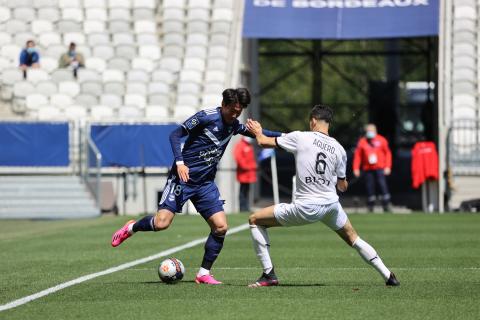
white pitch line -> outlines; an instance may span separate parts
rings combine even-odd
[[[203,243],[207,240],[207,236],[203,238],[197,239],[176,247],[171,248],[153,255],[126,263],[98,272],[86,275],[60,284],[31,295],[15,300],[3,305],[0,305],[0,312],[17,307],[19,306],[69,287],[95,278],[130,268],[134,266],[149,262],[172,254],[198,245]],[[249,228],[249,224],[243,224],[233,228],[228,231],[229,235],[245,230]]]

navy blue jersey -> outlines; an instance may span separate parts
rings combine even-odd
[[[232,136],[238,134],[247,134],[247,128],[236,119],[232,124],[228,124],[223,121],[221,114],[221,108],[217,107],[200,111],[185,121],[182,125],[188,132],[188,137],[185,142],[182,153],[184,163],[189,169],[189,184],[201,184],[207,181],[213,181],[215,177],[218,163],[221,159]],[[175,164],[172,169],[176,171]]]

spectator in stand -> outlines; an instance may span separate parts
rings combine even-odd
[[[237,164],[237,180],[240,184],[239,199],[240,211],[246,212],[250,212],[250,184],[251,184],[257,181],[256,173],[257,165],[255,158],[254,149],[252,145],[253,139],[245,136],[235,145],[234,150],[234,157]]]
[[[26,47],[21,51],[19,60],[20,68],[23,72],[24,78],[28,77],[27,76],[27,69],[30,68],[38,68],[40,67],[39,60],[40,62],[40,57],[35,46],[35,42],[32,40],[28,40],[26,43]]]
[[[85,63],[84,58],[82,54],[76,51],[76,45],[73,41],[69,46],[68,51],[61,55],[59,62],[59,68],[70,68],[73,70],[73,74],[75,78],[77,77],[77,73],[78,69],[84,67]]]
[[[384,212],[390,211],[390,195],[385,177],[391,174],[392,157],[387,140],[377,132],[375,124],[368,124],[365,128],[365,136],[360,139],[354,153],[353,164],[353,172],[356,177],[360,177],[360,166],[364,173],[367,193],[367,205],[369,212],[373,211],[376,197],[375,188],[375,184],[378,184],[381,194],[382,204]]]

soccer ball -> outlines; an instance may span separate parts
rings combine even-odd
[[[185,269],[183,263],[179,260],[175,258],[168,258],[161,263],[158,269],[158,273],[160,278],[164,283],[171,284],[175,283],[181,280],[185,273]]]

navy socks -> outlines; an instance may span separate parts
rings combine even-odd
[[[133,225],[132,230],[133,232],[142,231],[155,231],[154,226],[154,217],[153,215],[149,215],[139,220]]]
[[[221,250],[222,250],[225,237],[225,235],[217,235],[211,232],[205,244],[205,251],[201,267],[205,269],[210,270],[213,264],[217,258]]]

